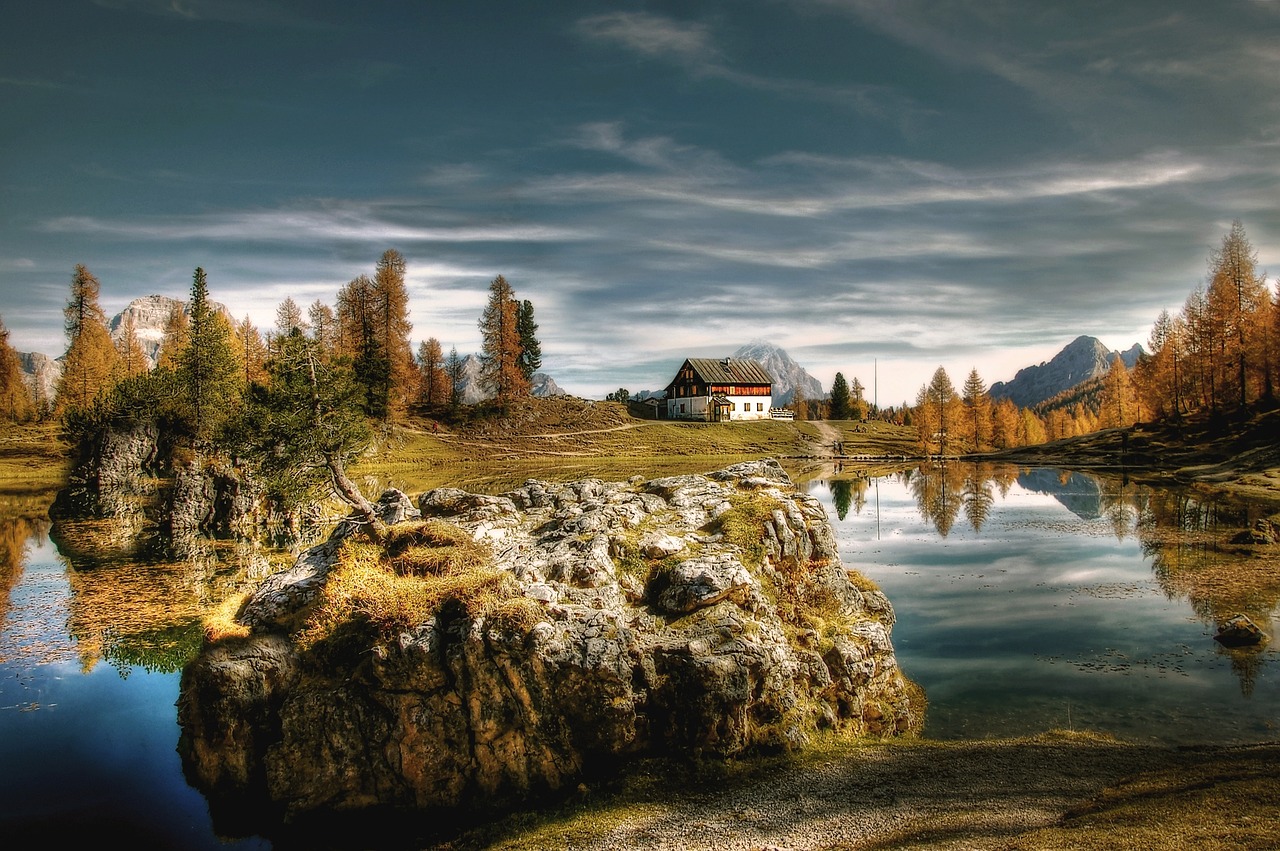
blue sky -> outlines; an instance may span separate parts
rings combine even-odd
[[[185,298],[195,266],[206,269],[212,297],[265,329],[282,299],[333,302],[339,289],[393,247],[407,257],[414,342],[433,336],[464,353],[478,349],[477,321],[490,279],[499,273],[536,306],[546,370],[569,392],[598,398],[614,388],[661,389],[685,356],[721,356],[758,337],[780,344],[827,387],[837,370],[873,386],[882,405],[909,400],[940,364],[958,385],[974,366],[989,385],[1049,357],[1081,333],[1119,349],[1145,340],[1160,309],[1176,310],[1206,274],[1206,255],[1238,217],[1269,270],[1280,270],[1280,3],[1276,0],[1077,2],[882,0],[727,0],[723,2],[292,2],[288,0],[41,0],[0,8],[0,313],[18,350],[62,353],[61,311],[75,263],[97,274],[108,314],[151,292]]]

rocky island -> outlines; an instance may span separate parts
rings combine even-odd
[[[741,463],[713,473],[611,482],[589,478],[563,485],[535,480],[497,497],[438,487],[413,500],[391,489],[377,503],[388,531],[375,543],[350,521],[238,602],[232,622],[183,671],[178,710],[187,777],[213,800],[265,803],[289,819],[321,814],[391,810],[466,812],[525,802],[615,770],[632,757],[676,754],[727,755],[799,748],[821,729],[875,737],[913,735],[923,724],[924,696],[898,669],[890,636],[895,617],[889,601],[874,585],[843,566],[822,505],[795,488],[775,460]]]

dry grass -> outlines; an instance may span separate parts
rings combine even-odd
[[[491,617],[495,626],[526,632],[542,618],[539,604],[523,597],[520,585],[510,573],[490,566],[489,551],[459,528],[438,520],[395,526],[385,546],[351,539],[344,542],[320,597],[299,636],[299,645],[308,650],[346,631],[370,632],[373,640],[389,640],[404,632],[412,631],[451,605],[470,618]]]

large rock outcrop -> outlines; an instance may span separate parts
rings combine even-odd
[[[189,780],[217,801],[268,802],[289,817],[379,809],[470,811],[562,789],[642,754],[734,755],[760,748],[796,748],[823,728],[877,737],[914,733],[923,719],[918,691],[899,672],[890,638],[894,612],[883,594],[845,572],[821,503],[795,490],[777,462],[761,460],[707,474],[612,483],[590,478],[563,485],[534,480],[499,497],[442,488],[422,494],[414,508],[400,492],[388,491],[378,505],[385,518],[423,525],[444,519],[486,546],[492,566],[510,578],[522,617],[509,616],[510,605],[479,616],[447,601],[425,621],[367,646],[324,652],[298,642],[298,629],[335,569],[337,555],[357,528],[350,523],[253,591],[236,616],[249,635],[210,644],[183,672],[179,701],[180,746]]]

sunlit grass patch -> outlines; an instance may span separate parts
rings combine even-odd
[[[306,650],[341,634],[357,633],[373,640],[389,641],[400,633],[413,631],[449,606],[471,619],[489,617],[495,627],[525,633],[542,618],[541,605],[524,597],[519,582],[508,572],[491,566],[489,550],[457,526],[436,520],[394,526],[384,544],[352,540],[344,541],[323,591],[299,635],[299,645]]]

